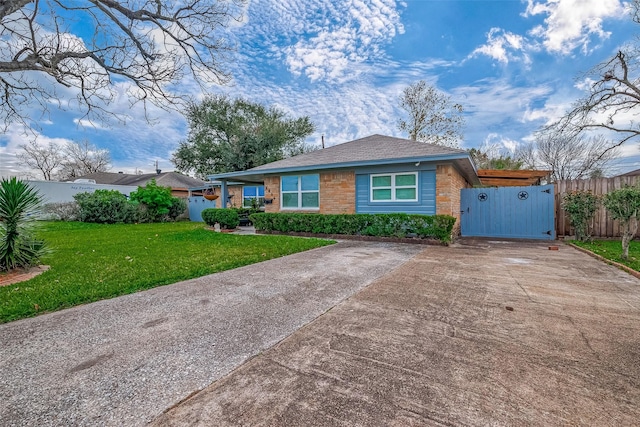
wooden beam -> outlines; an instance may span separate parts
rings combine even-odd
[[[520,178],[524,179],[529,178],[542,178],[550,175],[552,171],[538,170],[503,170],[485,169],[481,169],[476,172],[479,178],[487,177],[502,178]]]
[[[512,186],[527,186],[534,185],[538,183],[538,179],[536,178],[519,179],[505,178],[480,178],[481,184],[487,186],[509,187]]]

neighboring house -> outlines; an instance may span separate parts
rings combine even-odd
[[[172,195],[177,197],[186,198],[189,194],[188,188],[202,186],[206,182],[175,172],[163,172],[137,175],[135,174],[130,174],[106,172],[97,172],[79,177],[75,182],[92,182],[98,184],[120,185],[140,187],[144,187],[149,182],[154,179],[159,186],[170,187],[172,191]]]
[[[80,181],[82,182],[67,182],[45,181],[28,181],[30,185],[37,189],[42,196],[45,204],[52,203],[62,203],[73,202],[76,194],[87,192],[92,193],[97,190],[116,190],[127,196],[132,192],[137,190],[137,186],[104,184],[97,184],[94,182]]]
[[[467,151],[431,144],[380,135],[371,136],[263,165],[248,170],[211,175],[208,179],[220,182],[220,196],[229,204],[238,206],[253,197],[264,198],[266,212],[314,212],[327,214],[380,213],[391,213],[395,212],[460,216],[460,189],[480,184],[475,167]]]
[[[640,176],[640,169],[637,169],[632,171],[622,174],[615,176],[617,177],[631,177]]]

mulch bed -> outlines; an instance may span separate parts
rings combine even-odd
[[[47,266],[37,266],[29,269],[17,269],[4,273],[0,274],[0,286],[6,286],[25,281],[33,278],[46,271],[51,267]]]
[[[301,232],[287,232],[287,233],[275,231],[260,231],[256,230],[256,234],[287,235],[291,236],[321,238],[328,239],[345,240],[370,241],[400,243],[421,244],[428,245],[447,246],[450,244],[434,239],[412,238],[379,237],[375,236],[343,235],[341,234],[325,234]]]

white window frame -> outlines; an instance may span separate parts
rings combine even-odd
[[[280,210],[320,210],[320,174],[305,174],[303,175],[287,175],[281,176],[280,183]],[[318,193],[318,207],[302,207],[302,193]],[[303,176],[317,176],[318,182],[318,190],[301,190]],[[297,191],[283,191],[282,185],[284,177],[297,177]],[[283,205],[285,193],[290,194],[297,194],[298,206],[296,207],[286,207]]]
[[[242,207],[245,208],[245,202],[247,199],[251,200],[255,198],[256,199],[257,199],[260,206],[264,205],[264,202],[265,196],[259,196],[258,192],[259,194],[258,188],[261,187],[263,188],[263,195],[264,193],[264,185],[243,185],[242,190]],[[245,188],[248,188],[246,187],[255,188],[256,190],[256,196],[254,197],[249,197],[245,196]]]
[[[395,173],[390,173],[370,174],[370,197],[369,199],[371,203],[381,203],[404,202],[417,202],[419,195],[419,189],[418,172],[399,172]],[[391,186],[379,187],[375,187],[375,189],[391,189],[391,200],[374,200],[373,193],[374,189],[373,184],[373,179],[376,177],[381,177],[384,176],[391,176]],[[415,175],[415,185],[407,186],[396,186],[396,175]],[[415,188],[415,193],[416,197],[413,199],[396,199],[396,189],[404,189],[406,188]]]

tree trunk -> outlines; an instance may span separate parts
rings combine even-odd
[[[638,222],[636,218],[631,218],[627,224],[625,224],[622,239],[622,259],[628,260],[629,256],[629,249],[630,243],[634,237],[637,231],[638,227]]]

